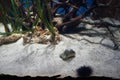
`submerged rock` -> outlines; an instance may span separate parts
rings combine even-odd
[[[42,29],[42,28],[37,26],[37,28],[36,26],[33,33],[31,33],[29,32],[24,35],[23,38],[23,43],[24,45],[28,43],[37,43],[46,44],[52,42],[52,33],[47,29]],[[60,40],[59,33],[57,29],[58,28],[54,28],[55,32],[55,37],[54,35],[55,39],[55,43],[57,44]]]
[[[13,34],[9,36],[4,36],[0,37],[0,45],[6,44],[10,43],[15,42],[22,37],[22,34]]]
[[[66,49],[60,56],[60,58],[64,59],[62,60],[67,60],[71,59],[75,57],[75,51],[71,49],[70,50]]]

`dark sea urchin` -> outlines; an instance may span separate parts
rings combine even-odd
[[[83,66],[79,68],[75,71],[77,71],[77,75],[81,77],[86,77],[90,76],[93,72],[93,69],[89,66]]]

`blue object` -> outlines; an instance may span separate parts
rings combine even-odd
[[[59,7],[56,12],[57,13],[63,15],[64,15],[69,12],[69,11],[71,7],[69,6],[64,9],[64,7]]]
[[[87,8],[82,6],[80,6],[80,7],[76,13],[76,16],[78,16],[86,11],[87,11],[88,8],[92,6],[93,2],[95,1],[93,0],[86,0],[85,4],[87,7]]]
[[[85,4],[84,2],[85,6],[79,6],[79,8],[76,12],[75,15],[78,16],[82,14],[83,13],[88,10],[89,7],[91,7],[94,1],[95,0],[86,0]],[[71,7],[69,6],[66,8],[65,8],[61,6],[62,7],[59,7],[56,12],[56,13],[64,15],[68,12],[69,12],[69,11]],[[59,0],[55,0],[58,1],[59,3]]]
[[[92,5],[94,1],[95,0],[86,0],[86,4],[88,8],[89,7],[92,6]]]
[[[81,15],[83,13],[88,10],[89,7],[91,7],[94,1],[95,0],[85,0],[87,1],[83,4],[86,6],[81,5],[80,4],[79,9],[76,10],[74,14],[77,16]],[[63,5],[61,5],[56,11],[57,15],[58,14],[64,15],[70,11],[71,7],[72,6],[66,6],[66,7],[65,9]],[[23,7],[25,8],[29,8],[32,4],[32,0],[20,0],[21,3],[24,3]],[[54,0],[58,2],[64,1],[65,0]],[[70,0],[68,0],[73,2],[75,3],[77,2],[74,2],[78,0],[72,0],[74,1]],[[53,7],[55,4],[54,2],[51,6]],[[79,2],[79,0],[77,1]],[[77,4],[79,4],[78,2]]]
[[[29,8],[32,4],[32,0],[20,0],[21,3],[25,3],[23,5],[24,8]]]
[[[76,13],[76,16],[78,16],[84,12],[88,10],[86,8],[82,6],[82,7],[79,8]]]

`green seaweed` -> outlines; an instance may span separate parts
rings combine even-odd
[[[26,13],[27,11],[27,15],[26,15],[22,13],[26,11],[23,8],[22,4],[19,6],[16,5],[15,0],[10,0],[8,5],[10,6],[3,6],[9,2],[7,1],[0,0],[0,23],[1,21],[4,25],[6,33],[0,33],[1,34],[9,34],[21,32],[24,32],[24,30],[22,30],[22,27],[25,26],[25,27],[27,26],[25,22],[25,20],[28,20],[28,22],[30,18],[31,20],[31,13],[30,15],[31,9],[30,10],[28,6]],[[31,25],[32,27],[32,28],[26,27],[29,29],[25,31],[32,31],[33,29],[33,25],[34,26],[38,25],[39,20],[41,20],[41,24],[42,22],[47,29],[48,27],[48,29],[52,34],[52,38],[54,42],[55,36],[54,26],[52,22],[52,17],[50,8],[48,3],[50,2],[46,0],[32,0],[33,3],[31,4],[35,6],[34,7],[35,10],[33,11],[37,16],[34,21],[33,21]],[[7,25],[9,23],[10,23],[12,28],[12,32],[11,33]],[[29,0],[27,0],[26,4],[29,4]],[[34,15],[33,15],[34,17],[36,16]]]
[[[50,9],[48,5],[48,1],[46,0],[36,0],[36,6],[38,15],[43,23],[46,27],[46,28],[50,29],[49,30],[52,34],[52,39],[54,40],[55,39],[55,35],[54,26],[52,22],[52,17]]]

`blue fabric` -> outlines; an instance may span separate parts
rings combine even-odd
[[[80,7],[77,11],[76,14],[76,16],[78,16],[84,12],[88,10],[84,7]]]
[[[63,7],[59,7],[61,8],[58,8],[56,13],[64,15],[64,14],[68,13],[71,7],[67,7],[65,10]]]
[[[86,0],[86,5],[89,7],[93,4],[94,0]]]
[[[65,9],[61,7],[57,9],[57,13],[60,14],[65,14]]]
[[[83,6],[80,6],[78,10],[77,10],[75,15],[78,16],[86,11],[88,7],[89,9],[90,5],[91,7],[92,5],[94,1],[95,0],[86,0],[85,4],[87,7],[87,8]],[[56,12],[56,13],[64,15],[68,12],[69,12],[69,11],[71,7],[69,6],[68,6],[64,9],[62,6],[58,8]],[[32,4],[32,1],[30,0],[20,0],[21,3],[26,3],[22,6],[25,8],[29,8]],[[61,0],[55,0],[59,2]],[[52,6],[56,5],[54,4],[54,2]],[[28,2],[28,3],[27,4],[27,2]]]
[[[21,3],[26,3],[22,6],[25,8],[29,8],[32,4],[32,1],[30,0],[20,0]]]
[[[95,0],[86,0],[85,4],[87,7],[87,8],[83,6],[80,6],[78,10],[77,10],[75,15],[78,16],[88,10],[86,9],[90,7],[91,7],[94,1]],[[65,10],[67,10],[63,8],[61,7],[57,9],[56,13],[65,15]],[[70,6],[69,5],[68,12],[70,10]],[[56,0],[58,1],[60,0]]]

